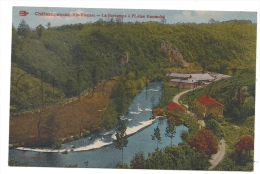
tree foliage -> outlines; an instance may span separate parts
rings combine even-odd
[[[133,158],[130,163],[130,167],[133,169],[145,169],[146,165],[146,161],[145,157],[143,153],[139,153],[137,154],[136,154]]]
[[[136,154],[131,161],[131,168],[140,169],[161,169],[182,170],[207,170],[210,165],[207,155],[203,152],[200,152],[193,148],[192,148],[186,144],[182,144],[177,147],[173,146],[169,146],[164,149],[155,151],[155,152],[148,154],[148,158],[146,160],[143,154],[141,153]]]
[[[175,123],[175,119],[172,117],[168,117],[167,120],[167,126],[165,132],[166,130],[165,136],[171,138],[171,144],[169,145],[172,145],[172,140],[174,137],[176,132],[175,128],[176,130]]]
[[[24,19],[19,23],[19,25],[17,31],[18,35],[25,37],[27,37],[30,29],[29,25],[28,25]]]
[[[122,151],[122,164],[123,162],[123,151],[124,147],[126,147],[128,143],[126,132],[126,126],[123,124],[122,123],[118,129],[119,132],[116,133],[116,140],[114,140],[115,144],[115,147],[120,150]]]
[[[200,102],[196,99],[194,99],[194,101],[190,104],[189,109],[196,115],[198,119],[200,119],[204,118],[205,112],[205,106]]]
[[[209,130],[215,135],[218,140],[220,140],[223,136],[222,130],[221,126],[216,119],[216,116],[212,115],[214,114],[209,114],[209,116],[208,114],[204,120],[205,122],[206,127],[205,125],[205,128]]]
[[[189,139],[188,143],[191,147],[195,147],[198,151],[204,152],[208,155],[211,155],[217,153],[218,147],[217,141],[213,133],[210,131],[206,129],[201,129],[199,132],[190,139]]]
[[[254,148],[254,140],[252,136],[248,135],[243,135],[245,136],[242,136],[238,143],[236,145],[236,151],[239,152],[245,151],[249,153],[247,154],[250,155],[250,150],[253,150]]]
[[[156,140],[157,142],[157,148],[156,148],[158,151],[158,143],[159,143],[161,139],[160,130],[158,126],[156,126],[158,127],[154,129],[154,134],[150,136],[152,136],[152,140]]]

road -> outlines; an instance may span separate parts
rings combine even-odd
[[[208,161],[212,164],[211,165],[209,168],[209,170],[211,170],[218,165],[223,158],[224,158],[225,152],[225,145],[226,147],[225,141],[226,140],[222,139],[220,141],[219,149],[217,153],[213,155],[212,156],[210,160]],[[174,96],[172,101],[178,103],[179,103],[179,99],[181,96],[182,95],[190,91],[191,90],[186,90],[182,92],[181,92]],[[205,127],[205,123],[204,120],[198,120],[199,125],[200,123],[200,128]],[[188,113],[193,116],[194,116],[194,113],[193,113],[189,111],[186,113]]]
[[[176,103],[180,103],[178,101],[181,95],[182,95],[192,90],[186,90],[182,92],[181,92],[174,96],[172,101]]]
[[[225,140],[223,139],[221,140],[220,141],[220,147],[217,153],[217,154],[212,155],[211,160],[210,158],[211,167],[210,165],[209,170],[211,170],[218,165],[223,158],[224,158],[225,152],[225,145],[226,147]]]
[[[192,91],[192,89],[190,90],[186,90],[182,92],[181,92],[174,96],[172,101],[176,103],[179,103],[179,98],[184,94],[190,91]],[[205,127],[205,123],[204,120],[198,120],[198,122],[200,125],[200,129],[203,127]],[[190,111],[188,111],[186,112],[192,116],[195,116],[195,114]]]

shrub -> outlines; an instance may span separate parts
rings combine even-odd
[[[183,131],[181,133],[181,139],[184,141],[186,141],[188,137],[188,132],[184,131]]]
[[[88,136],[91,132],[88,130],[87,130],[83,133],[83,137],[84,137]]]
[[[153,116],[162,116],[163,114],[163,110],[160,108],[154,108],[152,111]]]
[[[127,164],[123,163],[119,163],[114,167],[117,168],[126,169],[130,169],[130,166]]]
[[[63,141],[59,140],[57,141],[52,144],[52,148],[53,148],[57,149],[61,147],[62,143],[62,142]]]

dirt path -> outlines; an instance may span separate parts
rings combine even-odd
[[[186,90],[182,92],[181,92],[174,96],[172,101],[181,104],[179,102],[179,98],[184,94],[192,90]],[[203,127],[205,127],[205,123],[204,120],[198,120],[198,122],[200,125],[200,129]],[[186,112],[192,116],[195,116],[195,114],[190,111],[188,111]]]
[[[216,155],[215,153],[211,158],[210,160],[211,166],[209,168],[209,170],[211,170],[218,165],[220,161],[224,158],[225,152],[225,140],[223,139],[221,140],[220,141],[220,147]],[[184,94],[190,91],[191,90],[186,90],[182,92],[181,92],[174,96],[172,101],[178,103],[179,103],[179,98]],[[200,125],[200,130],[203,127],[205,127],[205,123],[204,120],[198,120],[198,122]],[[194,116],[194,113],[193,113],[189,111],[187,113],[193,116]]]
[[[178,101],[180,97],[181,96],[186,93],[192,90],[186,90],[182,92],[181,92],[174,96],[172,101],[178,103],[180,103]]]
[[[215,153],[210,160],[211,166],[210,165],[209,170],[211,170],[218,165],[220,161],[224,158],[225,152],[225,145],[226,147],[225,140],[223,139],[221,140],[220,141],[220,147],[216,155]]]

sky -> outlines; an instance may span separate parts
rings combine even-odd
[[[12,23],[16,29],[21,21],[21,20],[25,20],[28,25],[32,28],[36,28],[40,24],[46,27],[47,22],[51,22],[51,26],[57,26],[69,24],[95,22],[100,19],[105,21],[109,21],[113,18],[115,21],[116,17],[107,16],[110,15],[126,15],[123,20],[125,22],[139,22],[156,21],[160,22],[162,18],[151,18],[146,15],[154,16],[158,16],[165,17],[167,24],[182,23],[208,23],[209,19],[213,18],[215,20],[221,22],[231,20],[249,20],[256,24],[257,20],[257,12],[237,11],[220,11],[190,10],[160,10],[152,9],[154,10],[144,9],[131,9],[123,8],[125,9],[101,8],[66,8],[44,7],[35,7],[13,6]],[[62,13],[68,16],[45,16],[39,16],[38,13],[53,13],[58,14]],[[28,13],[26,16],[20,16],[18,12],[25,11]],[[72,16],[76,13],[76,14],[80,16]],[[91,16],[83,16],[87,14]]]
[[[43,12],[59,12],[61,10],[67,13],[76,12],[81,12],[94,14],[109,13],[113,14],[116,13],[152,15],[165,15],[168,23],[188,22],[207,23],[210,17],[221,22],[235,19],[250,20],[254,23],[259,23],[260,0],[154,0],[116,0],[103,1],[99,0],[39,0],[35,1],[23,0],[0,0],[0,88],[0,174],[18,173],[22,174],[63,173],[61,174],[74,173],[78,173],[105,172],[101,169],[87,169],[47,168],[19,167],[8,167],[8,143],[9,121],[10,84],[11,60],[11,31],[12,23],[16,28],[22,19],[26,21],[32,29],[41,24],[46,27],[47,22],[51,22],[51,26],[77,23],[94,22],[100,17],[85,18],[81,17],[35,17],[36,8],[32,7],[38,7],[36,11]],[[260,172],[260,153],[259,149],[260,145],[259,139],[260,135],[260,117],[256,116],[255,119],[256,124],[255,135],[255,155],[254,172],[242,172],[251,174]],[[127,170],[123,170],[124,174],[142,173],[157,174],[165,174],[173,171],[145,170],[139,171]],[[256,106],[259,106],[259,94],[258,89],[260,89],[259,80],[256,80]],[[113,174],[122,173],[122,170],[115,170],[112,169],[104,171],[109,174]],[[29,13],[26,17],[19,17],[19,10],[27,10]],[[186,171],[182,173],[209,173],[206,171]],[[258,60],[260,47],[257,43],[257,67],[259,67],[259,62]],[[146,9],[144,10],[114,10],[116,9]],[[259,68],[257,68],[256,77],[260,77]],[[258,25],[257,42],[259,43],[259,27]],[[256,115],[259,115],[259,107],[256,107]],[[136,18],[132,19],[128,18],[127,20],[135,22]],[[211,171],[212,174],[221,173],[216,171]],[[148,19],[137,19],[140,21]],[[146,11],[149,9],[154,9],[151,11]],[[105,9],[114,9],[112,10],[103,10]]]

